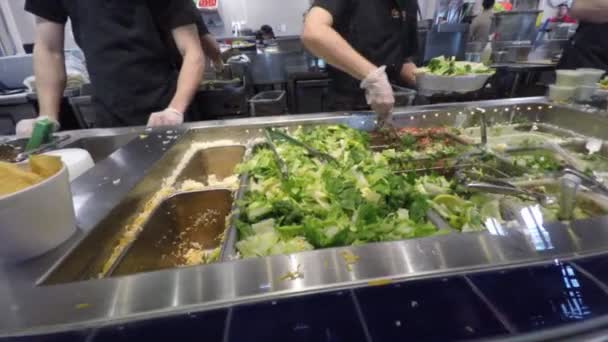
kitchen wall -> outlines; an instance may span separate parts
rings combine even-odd
[[[273,26],[276,36],[294,35],[298,35],[302,32],[303,15],[310,7],[310,0],[220,0],[220,7],[219,11],[224,22],[224,29],[212,29],[213,33],[218,36],[227,36],[231,35],[231,22],[236,21],[245,22],[244,26],[252,29],[256,32],[262,25],[267,24]]]

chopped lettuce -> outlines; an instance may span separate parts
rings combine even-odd
[[[290,179],[282,180],[272,152],[263,147],[258,148],[250,159],[238,167],[239,172],[249,174],[249,187],[240,203],[241,215],[236,224],[239,234],[237,248],[243,257],[252,257],[295,252],[313,249],[402,239],[432,235],[436,233],[436,228],[427,221],[426,214],[429,208],[429,195],[419,192],[407,175],[394,174],[391,170],[391,162],[410,156],[410,152],[393,151],[371,152],[368,134],[342,126],[324,126],[308,129],[300,129],[294,134],[297,139],[322,152],[332,155],[340,163],[325,163],[309,155],[305,149],[283,141],[276,141],[277,151],[285,163],[290,175]]]
[[[484,220],[477,206],[472,202],[464,199],[456,195],[447,195],[443,194],[434,198],[431,203],[431,207],[441,216],[455,229],[465,232],[479,231],[486,230],[483,224]]]
[[[601,89],[608,90],[608,77],[603,78],[599,83],[599,86]]]
[[[422,194],[424,194],[433,197],[443,194],[449,193],[452,185],[445,177],[427,176],[421,176],[416,181],[416,190]]]
[[[462,76],[480,74],[491,74],[495,71],[481,63],[463,62],[456,61],[455,57],[447,58],[442,56],[431,59],[426,67],[419,69],[420,72],[441,76]]]

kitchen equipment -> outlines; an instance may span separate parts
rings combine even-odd
[[[536,192],[525,190],[517,187],[507,182],[502,181],[498,184],[486,183],[471,183],[466,185],[467,189],[474,191],[497,194],[513,196],[529,198],[535,200],[540,204],[544,206],[549,205],[555,203],[555,199],[544,194]]]
[[[575,175],[571,174],[566,174],[561,178],[560,183],[560,210],[559,217],[563,220],[569,220],[573,218],[573,214],[576,202],[576,196],[580,185],[582,181],[580,178]]]
[[[393,91],[395,102],[395,107],[406,107],[412,105],[416,97],[417,93],[415,90],[405,88],[393,85]]]
[[[69,182],[68,169],[65,165],[58,173],[42,182],[13,194],[0,197],[0,256],[0,260],[11,262],[17,262],[32,258],[43,254],[65,242],[76,230],[75,214]]]
[[[272,136],[272,132],[269,128],[264,130],[265,137],[269,147],[273,154],[278,167],[284,180],[288,180],[289,178],[289,174],[288,169],[284,161],[281,157],[277,150],[276,146],[274,143]]]
[[[265,131],[271,134],[269,135],[274,135],[279,138],[281,138],[294,145],[301,147],[305,149],[311,157],[317,158],[326,162],[332,162],[339,163],[336,159],[330,155],[319,151],[279,130],[274,130],[268,129]]]
[[[330,110],[329,101],[329,91],[331,80],[327,78],[317,78],[320,77],[326,77],[326,75],[315,75],[315,79],[296,78],[292,81],[293,87],[293,101],[290,100],[289,104],[290,108],[290,113],[295,114],[325,112]]]
[[[237,78],[233,79],[208,79],[202,82],[199,88],[199,91],[214,90],[222,90],[228,87],[234,88],[240,86],[242,81]]]
[[[51,135],[54,127],[54,123],[47,118],[42,118],[35,121],[32,133],[30,138],[26,146],[26,152],[31,150],[38,149],[41,145],[49,143],[51,139]]]
[[[534,10],[539,8],[539,4],[540,0],[514,0],[513,3],[513,9],[518,11],[523,10]]]
[[[228,190],[222,189],[210,190],[179,193],[163,201],[154,211],[135,240],[125,248],[123,252],[107,273],[116,276],[186,266],[193,266],[216,261],[222,251],[223,235],[226,229],[226,221],[232,207],[232,193]]]
[[[69,176],[70,182],[71,182],[86,172],[90,169],[94,167],[95,164],[90,153],[83,149],[77,149],[64,149],[48,152],[44,154],[48,155],[57,156],[61,158],[61,159],[68,169]]]
[[[249,101],[251,108],[251,116],[268,115],[277,115],[284,114],[286,110],[287,105],[286,100],[286,92],[281,90],[274,91],[268,91],[262,92],[253,97]]]
[[[29,150],[28,151],[26,147],[26,151],[18,154],[14,160],[14,162],[20,162],[26,160],[29,156],[42,153],[43,152],[56,147],[61,143],[70,139],[70,135],[64,135],[52,140],[48,143],[41,145],[34,149]],[[29,146],[29,141],[28,144]]]
[[[426,37],[426,41],[420,44],[424,46],[422,58],[421,62],[426,62],[438,56],[454,56],[459,60],[463,60],[465,57],[466,48],[468,39],[469,24],[459,23],[452,23],[448,24],[437,24],[432,26],[427,33]]]
[[[528,61],[528,58],[532,49],[531,41],[506,41],[502,42],[493,42],[493,51],[497,52],[494,56],[494,63],[511,63],[524,62]]]
[[[576,92],[576,88],[567,86],[549,85],[549,94],[548,96],[551,101],[558,102],[570,102],[575,96]]]
[[[597,177],[587,175],[577,170],[569,168],[563,170],[564,175],[571,175],[576,177],[587,184],[585,185],[591,188],[596,188],[607,194],[608,194],[608,187],[601,181],[596,178]]]
[[[496,13],[494,15],[495,31],[496,33],[495,42],[508,42],[525,41],[529,42],[533,41],[536,30],[536,24],[538,16],[543,11],[537,10],[525,10],[521,11],[508,11]]]
[[[492,54],[492,59],[493,63],[505,63],[508,61],[507,56],[508,58],[508,53],[505,51],[494,51]]]

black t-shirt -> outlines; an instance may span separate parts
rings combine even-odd
[[[417,28],[417,16],[418,10],[417,1],[413,0],[316,0],[313,6],[317,6],[325,9],[332,14],[334,21],[334,28],[362,55],[376,65],[386,65],[388,75],[392,82],[400,83],[400,70],[406,60],[416,54],[418,49]],[[343,94],[357,94],[362,92],[359,88],[360,81],[330,66],[329,70],[334,90]]]
[[[166,108],[174,94],[176,89],[178,71],[173,60],[171,48],[167,46],[166,39],[174,28],[197,23],[197,19],[192,10],[192,0],[26,0],[25,9],[37,16],[58,23],[66,23],[67,19],[71,19],[75,40],[84,53],[87,61],[87,66],[91,79],[97,112],[97,126],[104,127],[145,124],[150,113]]]
[[[608,34],[608,24],[597,24],[582,22],[579,27],[576,33],[571,40],[570,45],[565,48],[562,59],[557,67],[561,69],[594,68],[606,70],[608,73],[608,40],[606,37]]]
[[[192,16],[196,18],[196,24],[199,35],[201,38],[206,35],[210,33],[204,21],[200,12],[193,2],[190,2],[191,5],[189,10],[192,12]],[[169,34],[165,38],[166,44],[170,47],[173,54],[174,63],[177,69],[181,68],[183,62],[183,58],[179,50],[176,45],[175,41],[172,36],[169,31]]]

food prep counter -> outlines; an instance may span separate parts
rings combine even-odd
[[[238,178],[237,165],[251,159],[263,148],[265,127],[284,127],[295,136],[298,128],[341,124],[356,130],[373,131],[376,125],[372,114],[319,113],[310,115],[254,118],[188,124],[180,130],[154,130],[135,128],[67,132],[71,139],[64,143],[93,151],[101,146],[96,167],[71,183],[79,232],[55,251],[19,265],[0,264],[0,305],[4,308],[0,322],[0,338],[35,336],[97,341],[171,337],[181,340],[200,339],[234,341],[276,340],[387,341],[405,335],[420,339],[505,338],[527,333],[544,337],[557,335],[562,324],[580,322],[602,328],[608,321],[608,285],[605,281],[608,229],[604,192],[587,183],[595,206],[582,220],[538,222],[538,216],[527,217],[523,210],[507,225],[496,224],[471,232],[444,217],[428,221],[440,229],[421,238],[369,243],[355,242],[350,246],[320,248],[305,252],[243,259],[236,241],[242,240],[236,226],[251,183],[246,172]],[[501,178],[521,182],[537,179],[532,170],[557,180],[564,162],[583,170],[585,163],[583,144],[589,136],[608,140],[608,118],[547,103],[542,97],[414,107],[396,111],[395,123],[410,138],[419,139],[418,130],[441,127],[472,149],[487,138],[487,145],[507,154],[506,169],[493,165],[489,168],[504,170],[515,167],[524,172]],[[433,169],[439,166],[419,163],[431,150],[421,149],[408,166]],[[463,151],[458,147],[439,153],[457,164]],[[548,149],[557,156],[552,165],[538,149]],[[484,156],[474,168],[495,161]],[[546,188],[548,196],[559,196],[552,192],[549,178]],[[567,326],[572,333],[587,326]]]

